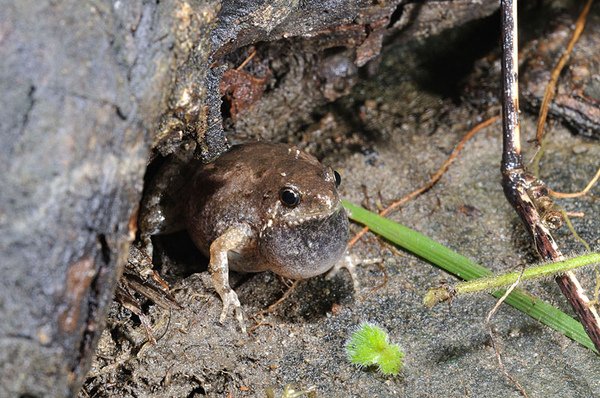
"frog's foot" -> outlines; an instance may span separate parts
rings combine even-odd
[[[351,277],[353,284],[354,289],[357,290],[359,287],[359,283],[358,278],[356,274],[356,266],[361,263],[360,259],[356,256],[347,252],[346,252],[344,256],[326,275],[326,279],[330,279],[334,277],[342,268],[346,269],[349,273]]]
[[[234,290],[229,290],[222,295],[221,298],[223,302],[223,308],[219,320],[220,323],[223,324],[229,313],[230,307],[234,307],[233,308],[234,315],[238,322],[243,333],[246,333],[246,329],[244,320],[243,311],[237,295]]]

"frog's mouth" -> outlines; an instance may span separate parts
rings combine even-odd
[[[340,201],[335,206],[331,208],[326,211],[321,211],[310,213],[303,213],[301,216],[297,214],[292,213],[284,216],[284,222],[288,227],[297,226],[305,223],[310,222],[325,220],[337,214],[341,210],[343,210],[343,208]]]

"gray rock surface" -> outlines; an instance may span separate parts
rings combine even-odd
[[[167,106],[175,70],[189,54],[184,40],[198,41],[201,32],[178,34],[186,26],[180,3],[162,3],[136,2],[21,1],[1,3],[0,11],[0,90],[3,94],[0,109],[0,165],[2,169],[0,197],[0,271],[3,275],[0,296],[0,396],[69,396],[77,391],[88,369],[121,268],[126,260],[128,244],[135,230],[129,221],[140,198],[144,174],[155,129]],[[198,24],[207,26],[211,20],[201,20]]]

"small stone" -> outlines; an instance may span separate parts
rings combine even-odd
[[[573,153],[577,155],[582,154],[588,152],[589,148],[587,145],[583,144],[577,144],[579,145],[575,145],[572,149]]]

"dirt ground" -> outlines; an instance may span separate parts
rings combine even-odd
[[[499,368],[484,321],[496,299],[486,294],[458,298],[449,305],[440,305],[429,311],[421,302],[427,289],[454,279],[433,266],[368,234],[351,251],[362,259],[380,259],[380,263],[358,267],[360,287],[354,291],[349,275],[343,271],[329,280],[322,276],[300,283],[287,300],[268,313],[261,313],[287,290],[286,284],[272,273],[231,276],[248,320],[249,335],[243,335],[232,318],[221,326],[217,321],[222,305],[211,286],[205,263],[183,233],[165,238],[162,272],[182,310],[167,310],[151,303],[144,304],[157,344],[150,343],[138,317],[114,302],[92,369],[79,397],[265,397],[270,387],[278,398],[286,385],[312,391],[315,397],[516,397],[521,396]],[[313,123],[280,139],[300,145],[340,171],[342,197],[374,209],[421,187],[443,162],[463,135],[475,124],[500,112],[496,96],[477,103],[460,89],[465,85],[446,85],[438,90],[428,74],[437,73],[426,53],[437,43],[429,42],[389,45],[377,68],[365,73],[350,95],[323,109],[314,110]],[[519,219],[505,199],[500,184],[501,126],[497,123],[477,134],[437,185],[390,217],[495,270],[506,270],[538,261]],[[506,370],[518,380],[531,397],[600,397],[600,371],[598,355],[513,309],[503,305],[492,322]],[[547,130],[549,141],[540,165],[541,176],[555,191],[576,191],[585,186],[599,166],[600,142],[574,134],[563,125],[551,120]],[[345,360],[344,343],[356,326],[366,320],[384,327],[405,352],[405,367],[399,377],[386,378],[371,369],[358,369]],[[577,232],[595,249],[600,249],[600,189],[596,186],[588,196],[558,202],[568,211],[584,212],[585,217],[572,219]],[[527,289],[570,314],[571,310],[553,280],[527,283]],[[555,235],[565,254],[583,253],[583,247],[564,226]],[[535,114],[521,113],[525,140],[534,136]],[[594,287],[593,270],[577,273],[591,295]],[[468,68],[463,74],[444,77],[467,79],[468,84],[477,84],[478,76]],[[525,159],[533,157],[533,145],[525,144]],[[353,224],[352,234],[361,228]]]

